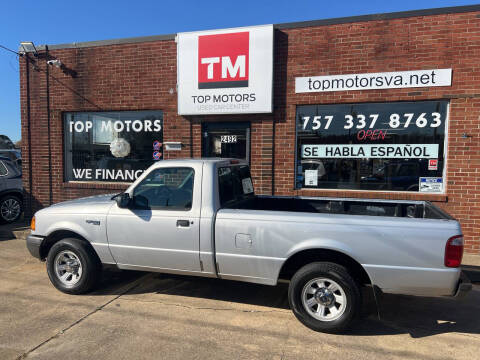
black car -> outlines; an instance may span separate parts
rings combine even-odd
[[[15,161],[12,161],[9,157],[0,156],[0,222],[5,223],[11,223],[17,221],[21,216],[23,209],[23,197],[22,174]]]

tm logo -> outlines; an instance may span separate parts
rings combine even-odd
[[[198,88],[202,89],[225,88],[248,87],[249,63],[249,32],[232,33],[199,36],[198,41]]]

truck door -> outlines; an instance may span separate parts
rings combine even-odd
[[[199,252],[199,227],[201,200],[201,188],[202,165],[190,167],[163,167],[152,170],[130,193],[132,200],[131,205],[127,208],[119,208],[115,203],[108,215],[107,224],[107,233],[110,250],[116,262],[124,268],[179,270],[184,271],[200,271]]]

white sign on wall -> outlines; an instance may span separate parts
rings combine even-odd
[[[321,76],[299,77],[295,78],[295,93],[318,92],[339,91],[362,90],[400,88],[429,87],[444,86],[451,86],[452,69],[431,69],[429,70],[423,70],[392,72],[370,73]]]
[[[419,180],[419,192],[438,193],[442,193],[443,191],[443,178],[439,177],[420,177]]]
[[[259,26],[197,32],[179,33],[177,37],[177,75],[178,97],[178,114],[183,115],[217,114],[258,113],[272,113],[273,55],[273,25]]]

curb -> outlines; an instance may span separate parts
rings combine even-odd
[[[464,253],[462,261],[462,265],[469,266],[480,267],[480,255]]]
[[[462,265],[462,269],[463,271],[473,284],[474,283],[480,283],[480,267],[474,266]]]
[[[12,231],[15,238],[19,240],[26,240],[26,238],[30,233],[31,232],[30,227],[24,227],[26,228],[22,228],[16,229]]]
[[[26,240],[26,238],[30,233],[30,228],[29,226],[21,225],[19,227],[18,223],[15,227],[15,225],[5,225],[0,227],[0,240],[9,240],[13,239],[22,240]]]
[[[469,254],[464,254],[462,262],[462,269],[472,283],[480,283],[480,257],[479,255]]]

